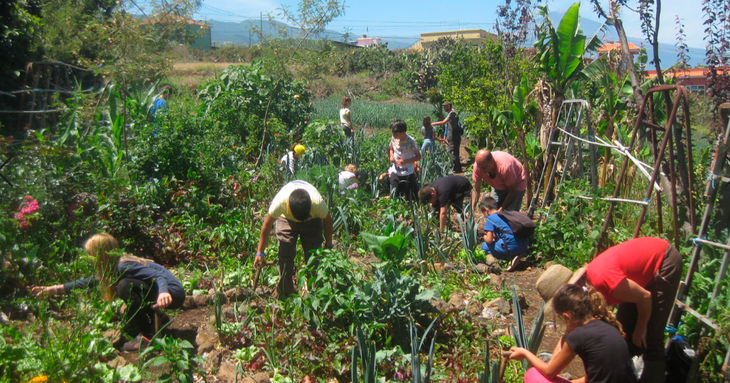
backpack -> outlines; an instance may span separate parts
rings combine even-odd
[[[456,132],[460,135],[463,135],[464,131],[464,129],[461,121],[458,116],[456,116],[457,124]]]
[[[497,214],[511,227],[514,236],[518,239],[525,239],[529,238],[533,235],[536,228],[536,223],[526,215],[517,211],[505,210]]]

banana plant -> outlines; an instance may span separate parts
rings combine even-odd
[[[586,43],[586,37],[579,27],[579,9],[580,3],[573,3],[566,12],[556,29],[549,17],[547,6],[539,7],[539,11],[544,20],[538,29],[538,38],[534,45],[538,53],[539,70],[543,73],[543,80],[537,83],[538,101],[542,115],[541,137],[547,137],[552,126],[555,122],[560,105],[570,91],[574,93],[577,89],[579,76],[583,61],[583,57],[586,52],[597,50],[601,43],[598,35],[606,26],[605,22]],[[546,148],[546,141],[542,138],[541,142]]]

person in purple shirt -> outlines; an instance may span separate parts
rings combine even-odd
[[[129,336],[137,336],[124,344],[123,349],[127,351],[137,350],[155,334],[154,316],[156,308],[180,308],[185,301],[185,292],[181,282],[167,269],[151,260],[118,252],[119,245],[115,238],[105,232],[94,235],[86,241],[84,247],[87,253],[94,258],[95,267],[97,272],[95,276],[84,278],[63,284],[47,286],[34,286],[31,290],[34,295],[39,296],[62,294],[76,288],[87,288],[98,284],[104,301],[111,301],[119,297],[126,302],[124,333]]]

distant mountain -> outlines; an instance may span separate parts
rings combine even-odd
[[[673,44],[659,43],[659,56],[662,69],[669,68],[678,61],[676,48]],[[602,24],[594,20],[581,17],[580,22],[580,27],[588,39],[596,33]],[[690,47],[689,52],[690,60],[689,65],[694,66],[704,64],[705,51],[702,49]],[[606,26],[602,35],[598,35],[604,42],[618,42],[618,36],[614,26]],[[649,57],[650,62],[653,56],[651,48],[643,37],[637,37],[627,36],[627,40],[632,43],[647,50]],[[563,15],[556,12],[550,12],[549,15],[553,23],[559,23]],[[647,63],[647,70],[654,70],[654,65]]]
[[[250,19],[239,22],[225,22],[213,20],[206,21],[211,27],[211,38],[212,42],[215,46],[234,45],[253,45],[258,44],[260,40],[258,31],[262,31],[265,38],[274,38],[289,37],[294,38],[303,36],[303,31],[299,28],[290,26],[284,23],[276,21]],[[330,40],[343,42],[348,41],[354,41],[359,35],[352,35],[346,36],[341,33],[329,30],[324,31],[308,38],[321,39],[325,38]],[[406,48],[412,46],[419,39],[414,37],[412,41],[385,39],[382,40],[387,43],[389,48],[394,49]]]
[[[232,45],[254,45],[259,43],[259,33],[254,31],[261,31],[266,38],[279,38],[287,36],[293,38],[300,37],[303,33],[301,29],[276,21],[250,19],[239,22],[225,22],[213,20],[206,21],[211,27],[211,40],[215,46]],[[659,54],[662,68],[668,68],[677,62],[676,48],[671,44],[659,44]],[[341,33],[329,30],[309,37],[313,39],[326,39],[343,42],[356,40],[357,35],[346,36]],[[383,38],[389,49],[400,49],[410,47],[419,40],[415,37],[411,40],[402,38],[394,39]],[[580,27],[589,38],[597,31],[601,24],[597,21],[581,17]],[[694,66],[704,64],[704,49],[689,48],[690,60],[690,65]],[[606,42],[619,41],[614,26],[608,26],[601,37]],[[628,37],[629,41],[640,47],[650,49],[642,37]],[[551,11],[550,16],[554,23],[558,23],[563,14]],[[527,42],[526,46],[531,46],[534,42],[534,35],[532,40]],[[654,65],[647,65],[648,70]]]
[[[299,28],[290,26],[284,23],[276,21],[250,19],[239,22],[225,22],[213,20],[206,21],[211,27],[211,39],[214,45],[218,46],[229,45],[254,45],[259,43],[261,34],[265,38],[278,38],[287,37],[294,38],[301,37],[304,32]],[[336,32],[325,30],[326,31],[308,37],[314,39],[322,39],[324,38],[337,41],[345,41],[345,35]]]

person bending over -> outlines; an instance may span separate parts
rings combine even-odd
[[[119,248],[117,240],[106,232],[92,235],[85,243],[84,247],[89,256],[93,257],[97,275],[62,284],[49,286],[34,286],[31,291],[37,296],[61,294],[77,288],[86,288],[98,283],[104,301],[110,301],[120,297],[126,304],[124,334],[137,337],[123,344],[123,349],[127,351],[137,350],[139,346],[149,342],[149,338],[155,335],[155,326],[154,321],[155,309],[164,308],[174,309],[182,306],[185,299],[185,292],[181,282],[167,269],[151,260],[115,251]]]

